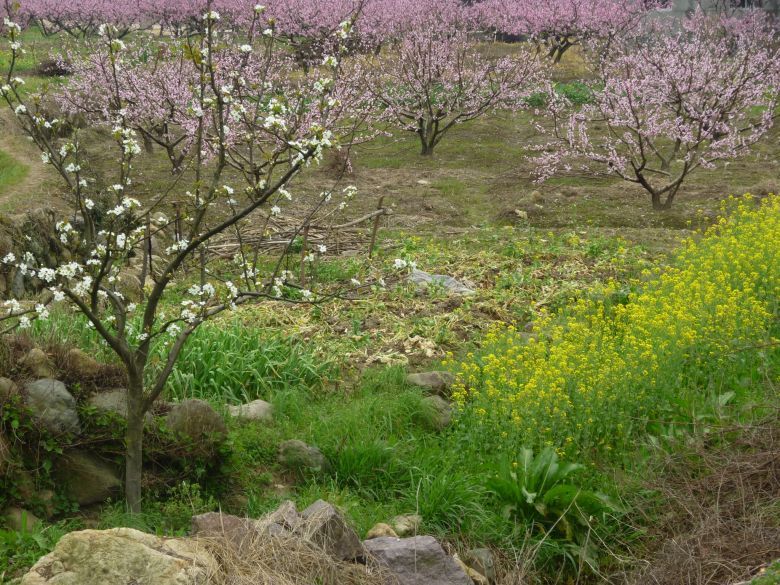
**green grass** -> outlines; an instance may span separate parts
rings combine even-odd
[[[0,194],[7,192],[10,188],[24,180],[28,173],[29,169],[27,165],[20,163],[11,156],[5,152],[0,151]]]
[[[304,346],[289,338],[233,324],[227,327],[206,325],[196,332],[188,342],[166,388],[166,398],[180,400],[187,398],[204,398],[225,404],[239,404],[290,392],[317,393],[334,373],[333,363],[326,360],[316,360]]]
[[[32,565],[42,556],[49,553],[64,534],[79,528],[79,523],[71,521],[64,521],[23,532],[17,532],[0,528],[0,583],[6,583],[6,577],[17,575],[28,567]]]

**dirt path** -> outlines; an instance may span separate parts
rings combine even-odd
[[[57,206],[62,203],[53,195],[57,177],[50,167],[41,164],[40,151],[24,137],[8,114],[4,113],[0,117],[0,149],[21,164],[27,167],[27,175],[18,183],[9,187],[0,193],[0,211],[11,213],[19,213],[41,206]]]

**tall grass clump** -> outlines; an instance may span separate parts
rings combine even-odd
[[[308,348],[292,339],[235,324],[205,325],[192,336],[183,350],[166,388],[166,397],[176,399],[197,398],[228,403],[244,403],[260,398],[266,398],[280,392],[301,392],[306,395],[321,388],[323,384],[332,374],[334,366],[333,362],[314,355]]]
[[[580,300],[562,315],[541,318],[530,338],[511,327],[495,328],[487,336],[480,351],[467,357],[459,367],[459,379],[453,395],[459,407],[460,431],[468,434],[473,449],[506,451],[519,445],[551,446],[566,454],[597,452],[605,453],[629,444],[630,438],[656,420],[691,413],[716,395],[745,392],[744,378],[757,375],[768,354],[776,356],[776,342],[769,338],[777,332],[778,292],[780,281],[780,198],[771,196],[758,205],[749,195],[739,200],[731,198],[724,206],[724,217],[697,239],[687,240],[670,266],[648,274],[638,289],[617,303],[594,298]]]

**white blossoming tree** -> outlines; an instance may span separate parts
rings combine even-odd
[[[294,66],[289,52],[278,46],[275,33],[259,4],[244,28],[222,26],[220,15],[205,1],[199,30],[183,39],[154,38],[143,33],[121,39],[113,26],[101,26],[99,38],[83,41],[69,81],[52,96],[28,92],[15,71],[24,50],[20,26],[7,18],[3,24],[10,54],[0,93],[24,131],[41,150],[43,163],[53,166],[64,183],[70,218],[57,224],[58,236],[69,251],[69,262],[50,266],[26,253],[7,255],[1,262],[42,282],[43,301],[29,305],[21,299],[9,299],[0,319],[0,326],[25,326],[35,317],[46,317],[51,303],[64,303],[81,312],[122,362],[127,374],[126,499],[130,511],[140,511],[144,415],[161,394],[185,343],[199,325],[221,312],[251,300],[284,298],[293,302],[317,302],[328,293],[306,290],[278,260],[274,269],[262,271],[258,252],[241,245],[233,268],[202,267],[205,248],[218,236],[234,232],[241,243],[239,226],[252,222],[266,227],[292,197],[292,181],[304,167],[320,160],[325,150],[349,142],[361,119],[361,84],[342,75],[340,48],[317,68],[290,74]],[[156,232],[171,231],[171,222],[160,217],[174,199],[180,203],[176,234],[139,299],[123,294],[123,274],[143,258],[143,283],[150,258],[149,242]],[[78,131],[66,132],[62,116],[74,112],[93,126],[108,129],[112,146],[98,149],[82,140]],[[201,281],[192,285],[178,308],[164,300],[166,291],[186,266],[200,266]],[[170,160],[172,171],[167,185],[149,194],[142,178],[150,159],[158,166],[161,156]],[[339,202],[324,193],[301,224]],[[168,354],[161,366],[150,366],[150,353],[162,345]],[[336,34],[339,43],[349,38],[353,20],[342,23]],[[163,147],[151,155],[142,149],[139,140],[153,142]],[[49,114],[54,99],[61,117]]]

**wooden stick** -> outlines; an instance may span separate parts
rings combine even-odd
[[[305,270],[307,247],[309,231],[309,225],[305,224],[303,232],[303,239],[301,251],[300,281],[301,287],[305,286],[306,271]]]
[[[385,214],[386,211],[383,207],[384,196],[381,196],[379,200],[377,209],[373,224],[370,242],[369,247],[369,259],[373,258],[373,253],[379,226],[380,217]],[[381,211],[383,213],[378,213]]]

